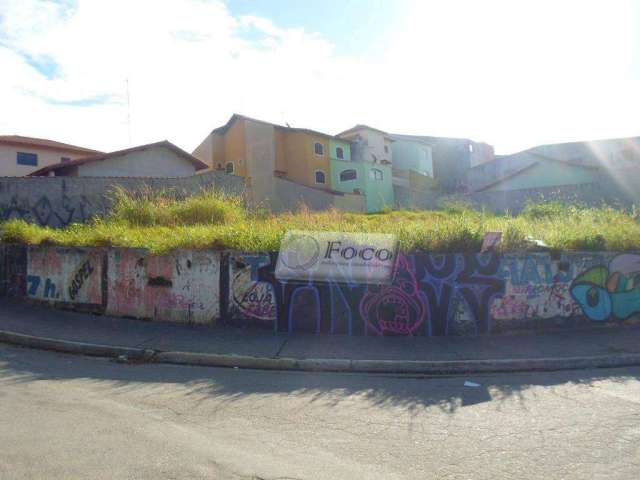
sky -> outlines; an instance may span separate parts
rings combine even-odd
[[[17,134],[47,138],[106,151],[167,139],[191,152],[212,129],[225,123],[234,112],[277,123],[335,134],[360,122],[393,133],[462,137],[493,144],[497,153],[508,153],[547,143],[640,135],[640,1],[628,0],[482,0],[108,0],[0,0],[0,134]]]

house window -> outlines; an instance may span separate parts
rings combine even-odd
[[[61,163],[65,163],[70,161],[72,160],[68,157],[61,157]]]
[[[337,147],[336,150],[336,157],[339,159],[344,159],[344,153],[343,148],[339,147]]]
[[[340,174],[340,181],[343,182],[349,181],[358,179],[357,178],[357,174],[356,170],[352,169],[347,169],[349,170],[343,170]]]
[[[319,170],[318,169],[315,173],[315,183],[318,184],[325,184],[325,174],[323,171]]]
[[[382,181],[383,179],[383,173],[381,170],[373,168],[369,172],[370,179],[377,181]]]
[[[39,165],[38,164],[38,155],[31,153],[17,152],[17,165],[35,166]]]
[[[232,162],[227,162],[225,170],[227,174],[233,174],[235,169],[234,167],[234,163]]]
[[[314,150],[316,155],[320,155],[320,156],[324,155],[324,149],[322,144],[318,142],[317,141],[314,145]]]
[[[384,145],[384,151],[385,153],[389,153],[389,147],[386,145]]]

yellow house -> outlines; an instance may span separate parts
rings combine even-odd
[[[344,144],[343,148],[337,147],[339,151],[348,150],[349,144],[340,138],[307,129],[286,127],[234,114],[224,126],[214,129],[193,152],[193,156],[204,162],[214,169],[222,170],[246,178],[247,184],[256,187],[261,181],[265,187],[269,177],[278,176],[306,186],[327,190],[331,190],[330,171],[333,143]]]
[[[213,169],[225,170],[229,173],[244,177],[247,177],[246,159],[246,139],[245,132],[246,128],[244,119],[236,119],[232,118],[228,123],[221,127],[214,129],[193,152],[193,156],[204,162]]]
[[[277,156],[277,175],[281,175],[295,182],[305,185],[330,190],[329,136],[310,131],[289,129],[281,130],[277,136],[277,144],[281,143],[281,154]]]

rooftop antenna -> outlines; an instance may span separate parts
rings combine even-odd
[[[285,127],[291,128],[289,123],[287,122],[286,121],[286,117],[285,112],[283,109],[280,113],[283,123],[287,126]]]
[[[127,124],[128,140],[128,144],[129,148],[132,144],[131,131],[131,123],[130,106],[130,102],[129,81],[127,76],[126,78],[126,90],[127,112]]]

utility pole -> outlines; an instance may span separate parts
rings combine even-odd
[[[127,76],[126,81],[126,89],[127,111],[127,122],[128,142],[128,146],[131,147],[132,146],[131,129],[131,125],[130,104],[130,100],[129,81]]]

